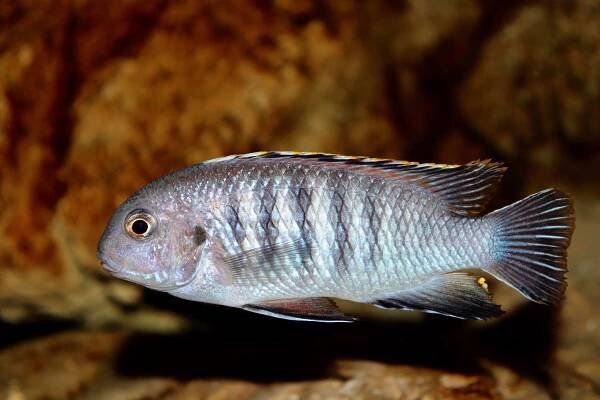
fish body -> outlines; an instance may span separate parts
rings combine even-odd
[[[119,277],[190,300],[220,304],[289,319],[328,321],[351,321],[337,309],[331,297],[366,303],[386,308],[412,309],[464,318],[486,319],[501,314],[500,307],[492,302],[484,280],[463,270],[480,268],[519,290],[526,297],[539,303],[556,303],[565,291],[566,252],[574,222],[571,198],[551,188],[487,215],[480,214],[506,169],[501,164],[485,161],[459,165],[425,164],[325,154],[269,152],[224,157],[192,166],[153,181],[128,199],[112,217],[99,244],[98,257],[108,270]]]

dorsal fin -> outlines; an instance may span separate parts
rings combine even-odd
[[[230,156],[208,161],[209,163],[237,160],[262,159],[283,159],[307,163],[320,163],[329,167],[350,169],[364,173],[383,177],[387,179],[397,179],[417,184],[444,200],[449,210],[459,215],[477,215],[482,211],[494,192],[506,169],[501,163],[492,162],[490,159],[473,161],[462,165],[455,165],[412,162],[363,157],[346,156],[324,153],[286,152],[259,152],[246,154]]]

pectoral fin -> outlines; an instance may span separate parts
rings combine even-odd
[[[487,289],[485,279],[464,273],[450,273],[431,278],[420,285],[410,289],[404,290],[389,297],[375,300],[373,304],[382,308],[390,308],[416,310],[432,313],[436,313],[463,319],[487,319],[498,316],[503,313],[499,305],[493,303]]]
[[[344,315],[338,308],[334,301],[328,298],[321,297],[317,298],[291,299],[266,301],[253,304],[248,304],[242,307],[245,310],[269,316],[291,320],[326,322],[352,322],[356,319]]]
[[[294,241],[287,241],[253,249],[250,249],[240,253],[228,255],[223,258],[224,263],[230,272],[233,280],[236,284],[254,286],[262,282],[276,280],[285,275],[295,268],[305,268],[309,263],[311,247],[302,240],[296,240]]]

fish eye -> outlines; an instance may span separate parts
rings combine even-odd
[[[142,239],[146,238],[152,234],[156,227],[156,220],[151,214],[144,210],[136,210],[128,214],[130,215],[126,218],[125,227],[126,231],[132,238],[137,239]]]

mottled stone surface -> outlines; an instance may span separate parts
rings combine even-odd
[[[598,191],[600,160],[600,4],[595,0],[509,1],[298,1],[280,0],[259,2],[135,0],[13,0],[0,3],[0,347],[0,399],[216,399],[233,398],[274,399],[456,399],[593,399],[600,394],[600,322],[598,310],[600,206]],[[512,291],[494,284],[495,297],[510,313],[492,324],[466,324],[406,313],[383,312],[350,304],[343,305],[366,319],[355,327],[317,327],[273,321],[233,310],[185,302],[114,280],[101,271],[94,255],[99,234],[116,205],[139,186],[168,171],[220,155],[272,149],[320,151],[439,162],[458,162],[490,157],[507,162],[510,167],[494,207],[552,184],[574,193],[578,223],[570,252],[569,290],[562,310],[525,305]]]
[[[598,151],[600,144],[600,29],[600,3],[593,0],[553,2],[551,8],[544,2],[528,4],[516,11],[509,22],[501,27],[483,46],[479,62],[460,89],[460,108],[466,117],[471,128],[495,146],[499,153],[527,159],[536,168],[568,176],[573,179],[579,179],[581,167],[588,166],[588,174],[598,179],[599,163]],[[563,168],[569,164],[574,164],[577,168]]]
[[[95,259],[95,245],[106,220],[116,205],[134,190],[151,179],[179,167],[220,155],[266,149],[296,149],[451,162],[491,156],[507,161],[519,172],[508,177],[510,199],[522,194],[522,179],[557,172],[585,180],[576,169],[599,160],[598,29],[598,5],[595,1],[533,3],[453,1],[432,6],[420,1],[392,2],[277,2],[242,6],[235,2],[112,1],[107,4],[90,1],[6,1],[0,8],[0,96],[0,251],[0,318],[14,322],[41,316],[81,319],[91,327],[114,323],[153,329],[174,330],[186,323],[174,315],[159,314],[140,303],[140,289],[105,279]],[[598,178],[590,167],[590,179]]]

